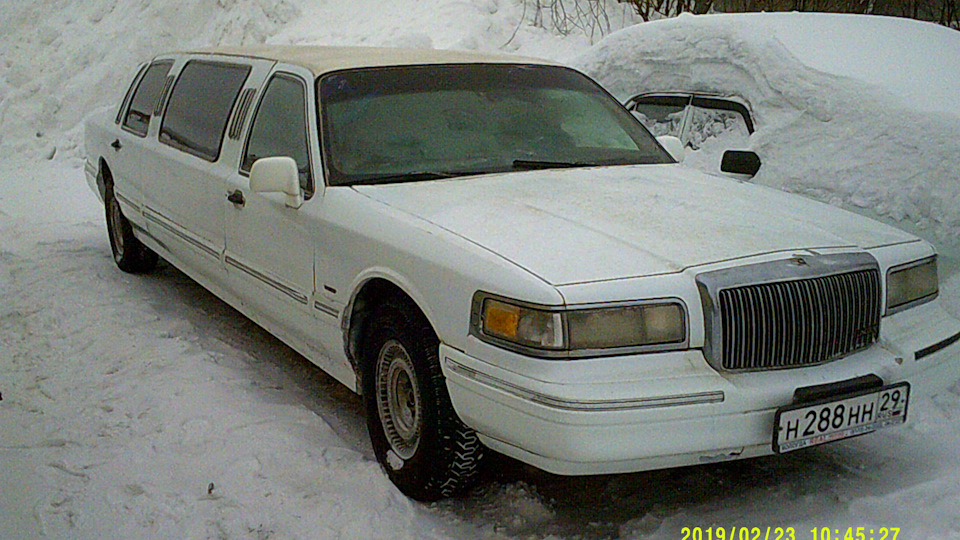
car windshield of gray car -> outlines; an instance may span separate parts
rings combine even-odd
[[[642,164],[669,163],[674,162],[634,117],[593,81],[572,69],[553,66],[504,64],[449,64],[355,69],[333,72],[318,80],[322,117],[322,144],[329,185],[342,185],[410,182],[520,170]]]

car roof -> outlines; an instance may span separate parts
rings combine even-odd
[[[244,47],[225,47],[187,51],[187,54],[209,54],[258,58],[305,67],[318,75],[343,69],[386,66],[440,64],[485,63],[511,63],[557,65],[544,60],[504,54],[467,51],[424,49],[353,47],[306,46],[263,45]]]

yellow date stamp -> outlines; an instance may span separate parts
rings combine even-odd
[[[712,526],[710,527],[682,527],[680,540],[799,540],[796,531],[793,527],[748,527],[734,526],[728,527]],[[882,527],[878,528],[864,527],[851,527],[841,528],[822,527],[809,530],[809,537],[802,533],[799,538],[808,538],[812,540],[898,540],[900,528],[896,527]]]
[[[748,527],[734,526],[728,527],[713,526],[709,527],[684,527],[681,531],[681,540],[797,540],[795,529],[791,527]]]

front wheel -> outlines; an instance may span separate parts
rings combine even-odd
[[[106,221],[111,248],[116,264],[121,270],[131,273],[146,273],[151,271],[156,267],[158,260],[158,255],[143,244],[134,236],[130,222],[123,215],[119,203],[111,187],[107,187],[105,193]]]
[[[424,317],[409,302],[389,301],[378,308],[371,321],[372,326],[364,341],[365,379],[364,390],[368,429],[375,455],[390,479],[403,493],[417,500],[430,501],[456,494],[471,486],[483,459],[483,447],[474,431],[462,423],[453,409],[438,360],[439,341]]]

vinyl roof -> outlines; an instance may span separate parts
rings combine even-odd
[[[311,70],[317,75],[341,69],[384,66],[468,63],[499,63],[554,64],[549,61],[505,54],[428,49],[307,46],[277,46],[265,45],[248,47],[226,47],[189,51],[188,54],[212,54],[260,58],[304,67]]]

